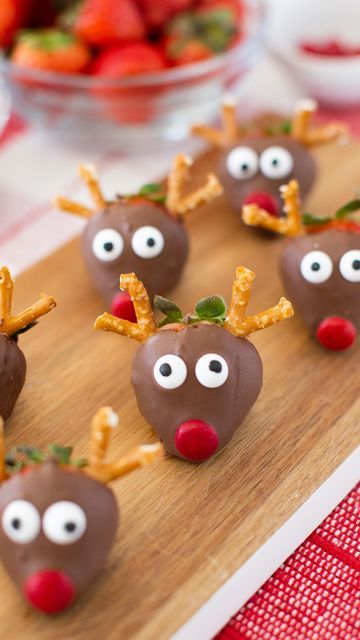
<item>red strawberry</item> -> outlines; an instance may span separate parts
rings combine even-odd
[[[145,27],[144,20],[140,11],[133,0],[85,0],[81,6],[75,20],[74,30],[77,35],[85,41],[94,46],[103,47],[114,45],[121,42],[139,39],[145,37]]]
[[[163,27],[172,16],[181,11],[190,9],[194,4],[194,0],[137,0],[145,16],[146,21],[150,27],[156,28]]]
[[[204,60],[213,56],[213,51],[204,43],[197,39],[183,40],[174,38],[172,41],[169,37],[166,42],[165,47],[166,56],[171,63],[176,66],[180,66]]]
[[[45,29],[41,30],[27,31],[22,32],[12,53],[11,60],[16,64],[26,67],[37,69],[43,69],[57,72],[68,73],[75,73],[83,71],[90,61],[91,55],[88,47],[73,36],[55,29]]]
[[[25,26],[27,21],[29,18],[33,2],[33,0],[1,0],[0,15],[0,47],[6,47],[10,45],[14,36],[16,30]]]
[[[199,5],[199,9],[225,9],[231,12],[234,17],[238,22],[244,13],[244,6],[242,0],[200,0]]]
[[[122,78],[126,76],[144,73],[149,73],[159,71],[165,68],[165,60],[158,48],[150,44],[141,42],[137,43],[131,43],[110,48],[101,52],[94,62],[92,70],[95,75],[99,75],[116,78]]]
[[[92,73],[97,76],[119,79],[140,74],[149,74],[163,70],[166,66],[164,56],[156,46],[139,42],[111,48],[100,53],[92,66]],[[95,88],[92,92],[104,101],[107,113],[115,120],[124,123],[143,123],[151,119],[154,113],[153,99],[158,91],[155,87],[145,87],[120,88]]]

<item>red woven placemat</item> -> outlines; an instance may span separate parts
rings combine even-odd
[[[288,559],[230,621],[224,629],[216,636],[216,640],[360,640],[360,482],[323,522]]]

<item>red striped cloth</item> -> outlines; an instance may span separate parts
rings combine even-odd
[[[323,522],[228,623],[220,633],[216,636],[216,640],[360,640],[360,482]]]

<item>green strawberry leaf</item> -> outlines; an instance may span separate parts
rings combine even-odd
[[[48,446],[48,450],[50,454],[56,456],[61,464],[69,464],[73,450],[73,447],[65,447],[54,444]]]
[[[199,319],[203,320],[220,319],[224,319],[226,311],[226,306],[225,302],[223,298],[218,296],[211,296],[201,299],[196,305],[196,313]]]
[[[183,317],[183,314],[181,310],[175,303],[168,299],[158,295],[154,296],[154,304],[155,308],[162,312],[166,317],[165,319],[168,319],[174,322],[182,321]]]
[[[336,211],[335,216],[336,219],[341,219],[346,218],[349,214],[359,210],[360,208],[360,199],[354,199],[346,204],[342,207]]]
[[[148,184],[143,185],[139,191],[139,195],[143,195],[146,196],[152,194],[157,193],[162,190],[162,186],[160,184],[150,183]]]
[[[46,457],[42,451],[37,448],[28,446],[21,446],[17,448],[17,451],[22,454],[29,460],[36,463],[40,463],[44,461]]]
[[[314,225],[318,224],[320,225],[325,224],[332,221],[332,218],[326,217],[328,218],[322,218],[316,217],[309,213],[303,213],[302,218],[302,224],[306,226],[307,225]]]

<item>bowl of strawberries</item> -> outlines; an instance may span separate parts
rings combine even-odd
[[[117,141],[130,147],[143,146],[157,139],[178,140],[186,136],[190,124],[198,120],[209,120],[214,116],[221,95],[239,81],[253,65],[262,49],[264,16],[261,0],[44,0],[3,0],[0,15],[0,70],[10,90],[14,109],[27,120],[73,141]]]

